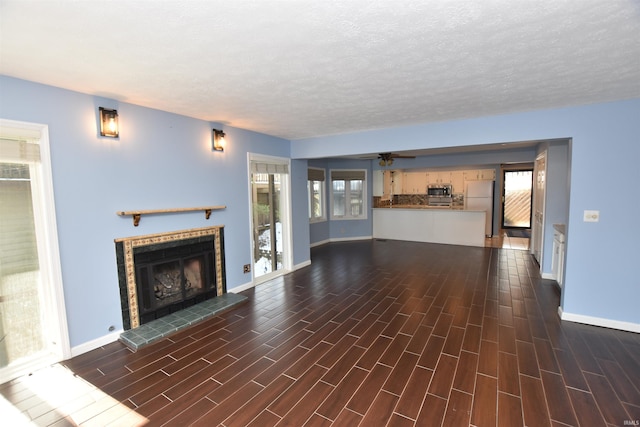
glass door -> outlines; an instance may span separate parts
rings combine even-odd
[[[31,185],[29,166],[22,164],[0,163],[0,319],[0,368],[4,368],[15,362],[45,349],[41,316],[39,264],[33,213]]]
[[[517,228],[526,229],[531,228],[532,197],[533,169],[526,169],[524,170],[505,170],[503,178],[504,187],[503,200],[503,219],[502,228],[509,229]]]
[[[66,320],[63,309],[61,281],[54,271],[59,272],[59,257],[57,253],[57,240],[50,223],[53,207],[46,208],[49,198],[45,196],[50,179],[46,180],[41,160],[40,133],[22,129],[8,130],[0,120],[0,383],[61,359],[68,354],[68,338],[66,334]],[[56,250],[50,250],[54,241]]]
[[[254,277],[262,281],[278,275],[283,271],[289,269],[289,226],[287,181],[288,177],[288,165],[263,161],[251,161],[251,169],[252,223],[253,241],[253,263]]]

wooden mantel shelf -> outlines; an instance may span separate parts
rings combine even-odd
[[[219,210],[227,208],[225,205],[219,205],[217,206],[208,206],[202,207],[184,208],[162,209],[141,210],[133,211],[120,211],[116,212],[117,215],[122,216],[126,216],[131,215],[133,220],[133,225],[138,226],[142,215],[154,214],[175,213],[185,212],[200,211],[204,211],[206,220],[209,220],[212,210]]]

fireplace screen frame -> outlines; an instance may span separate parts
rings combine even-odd
[[[168,243],[161,245],[152,245],[144,252],[134,253],[139,315],[142,324],[218,295],[215,283],[215,259],[212,241],[204,241],[200,239],[179,240],[179,245]]]
[[[136,328],[142,324],[141,320],[142,308],[138,304],[138,297],[139,287],[136,280],[136,267],[135,262],[136,254],[140,252],[146,252],[173,244],[210,242],[213,247],[213,257],[215,281],[215,297],[226,293],[226,283],[224,265],[224,226],[213,226],[204,228],[194,229],[115,239],[122,312],[123,326],[125,330]]]

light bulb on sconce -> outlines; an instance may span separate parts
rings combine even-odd
[[[110,133],[117,133],[117,124],[114,118],[110,118],[109,120],[108,129]]]

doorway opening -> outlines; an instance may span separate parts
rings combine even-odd
[[[288,159],[258,157],[250,155],[251,211],[252,209],[253,265],[254,278],[258,282],[263,282],[291,270],[291,240],[289,180],[289,168]]]
[[[4,120],[0,121],[0,236],[0,383],[61,360],[70,356],[68,335],[62,288],[49,153],[48,148],[48,131],[46,126]]]
[[[508,231],[525,233],[531,229],[533,192],[533,168],[527,168],[503,170],[502,218],[502,228]],[[528,234],[521,237],[530,237]]]

